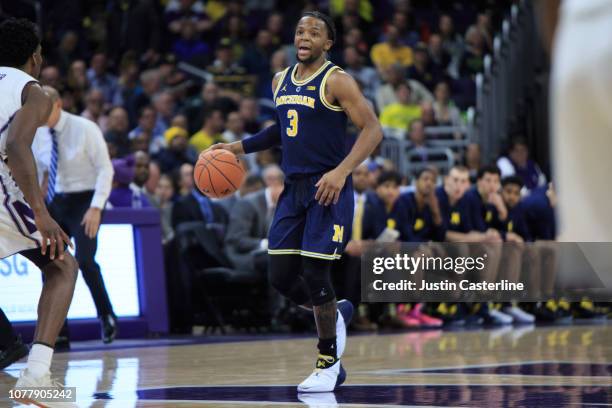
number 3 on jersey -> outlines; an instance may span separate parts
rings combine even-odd
[[[296,110],[292,109],[287,111],[287,117],[289,121],[289,125],[286,129],[287,136],[291,137],[295,137],[297,135],[298,131],[298,113]]]

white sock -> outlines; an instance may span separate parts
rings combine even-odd
[[[50,371],[50,367],[54,349],[42,344],[36,343],[33,344],[28,357],[27,366],[27,370],[33,377],[37,378],[41,377]]]

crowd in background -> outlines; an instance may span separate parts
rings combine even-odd
[[[492,50],[493,36],[512,1],[336,0],[321,1],[229,0],[94,0],[86,2],[59,0],[42,3],[43,66],[40,81],[59,90],[64,110],[93,120],[103,132],[115,170],[112,193],[107,207],[157,207],[161,215],[164,246],[174,252],[177,231],[184,222],[200,221],[221,226],[225,252],[235,268],[258,269],[267,243],[265,235],[276,200],[282,189],[281,150],[271,149],[244,158],[248,169],[246,180],[234,197],[214,202],[195,191],[192,170],[199,153],[214,143],[241,140],[269,125],[275,118],[271,82],[274,74],[297,62],[292,32],[302,12],[317,9],[333,16],[338,34],[328,58],[355,78],[386,129],[402,131],[413,150],[428,146],[426,128],[449,125],[459,130],[464,123],[466,109],[475,104],[474,77],[482,71],[484,56]],[[445,190],[454,205],[470,194],[498,213],[503,208],[526,223],[526,230],[508,230],[508,225],[486,218],[461,233],[479,232],[481,241],[554,239],[554,217],[543,218],[523,213],[522,207],[545,213],[554,205],[554,194],[541,170],[529,157],[527,143],[515,136],[497,161],[498,168],[483,166],[478,145],[470,144],[456,152],[459,165],[444,176],[435,168],[427,167],[416,174],[401,174],[378,152],[354,173],[356,187],[380,207],[373,220],[388,217],[403,190],[400,201],[417,213],[427,207],[430,236],[422,233],[423,225],[414,223],[420,216],[395,226],[403,241],[448,239],[441,204],[434,191]],[[385,311],[372,312],[361,307],[357,327],[365,330],[374,328]],[[378,224],[347,246],[347,257],[359,255],[359,240],[378,237]],[[12,5],[0,10],[0,20],[8,14],[37,19],[25,6]],[[355,298],[352,275],[360,273],[350,267],[338,285]],[[390,315],[395,318],[398,310],[412,312],[421,306],[399,305]],[[415,326],[405,318],[391,324]],[[450,138],[466,138],[465,134],[451,132]],[[465,184],[456,185],[466,175]],[[170,281],[174,271],[167,271]]]

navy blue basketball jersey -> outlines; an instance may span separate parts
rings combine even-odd
[[[283,71],[274,93],[274,99],[280,124],[282,139],[282,169],[288,177],[299,175],[317,174],[326,172],[336,167],[347,156],[351,149],[354,141],[349,139],[346,133],[347,123],[347,117],[342,107],[329,103],[325,98],[325,85],[329,76],[334,70],[342,70],[327,60],[313,75],[300,81],[296,80],[297,64]]]

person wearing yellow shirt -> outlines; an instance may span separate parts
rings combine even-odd
[[[422,111],[420,106],[411,102],[411,89],[406,81],[401,81],[396,87],[397,102],[386,106],[382,111],[380,115],[380,122],[383,127],[386,127],[405,130],[412,121],[421,117]]]
[[[410,47],[400,44],[399,39],[399,31],[394,25],[389,25],[386,31],[386,36],[387,38],[385,42],[375,44],[371,50],[371,60],[377,68],[379,72],[383,73],[389,67],[394,64],[399,64],[405,67],[412,65],[413,61],[413,52]]]
[[[224,119],[223,112],[219,109],[212,109],[204,112],[204,121],[202,129],[194,134],[190,139],[189,144],[194,147],[197,151],[199,153],[216,143],[226,143],[221,133],[224,128]]]

